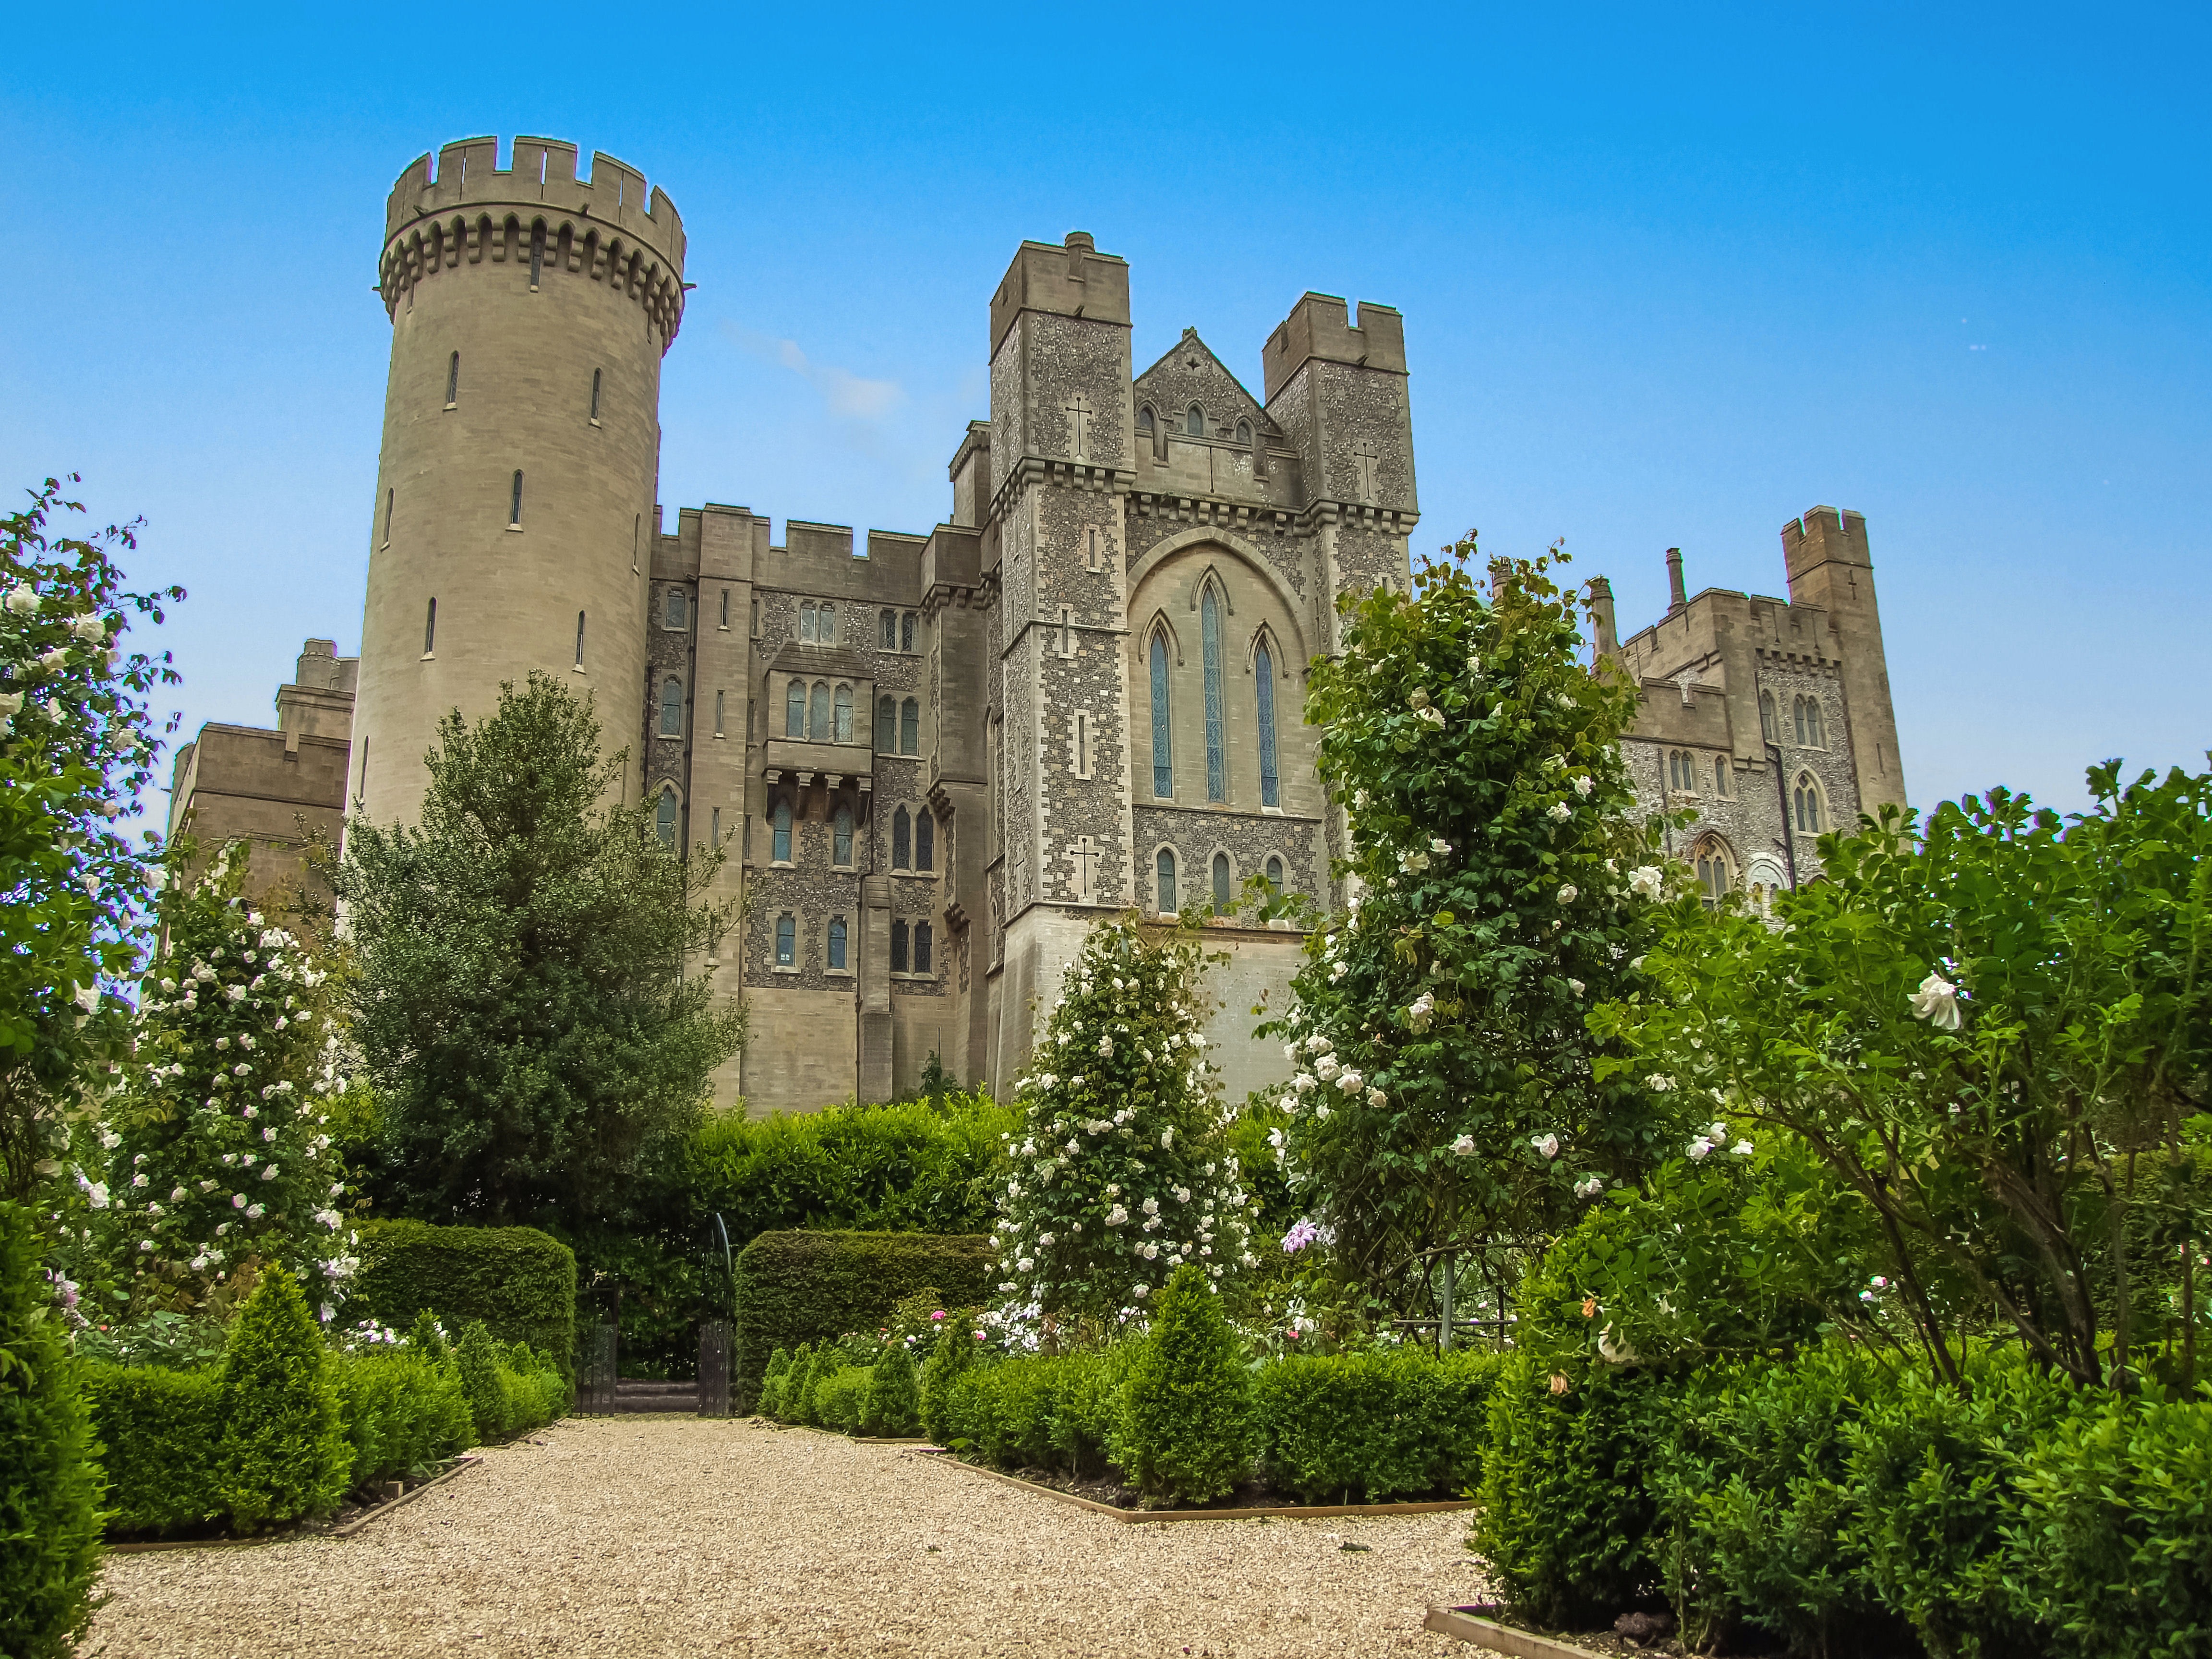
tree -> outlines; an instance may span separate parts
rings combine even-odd
[[[109,1223],[137,1306],[190,1310],[222,1293],[237,1267],[252,1260],[281,1261],[303,1279],[336,1287],[352,1270],[344,1231],[345,1173],[328,1128],[328,1105],[343,1086],[341,1042],[328,1008],[330,973],[316,967],[301,938],[245,907],[248,847],[234,842],[192,887],[171,886],[161,907],[165,939],[145,977],[124,1083],[106,1106]],[[180,842],[172,854],[188,860],[191,850]]]
[[[1617,741],[1636,711],[1637,690],[1614,672],[1583,665],[1575,602],[1551,580],[1551,559],[1496,562],[1487,600],[1463,567],[1477,550],[1472,536],[1452,549],[1455,563],[1425,562],[1410,595],[1382,586],[1345,607],[1343,651],[1314,665],[1306,719],[1322,732],[1320,769],[1335,799],[1348,805],[1349,847],[1334,868],[1352,894],[1346,915],[1310,935],[1291,1013],[1261,1031],[1287,1036],[1297,1073],[1284,1096],[1285,1160],[1310,1217],[1285,1237],[1286,1249],[1331,1237],[1338,1280],[1400,1311],[1425,1311],[1440,1299],[1431,1268],[1471,1253],[1500,1293],[1505,1249],[1556,1227],[1581,1200],[1647,1166],[1656,1134],[1638,1082],[1592,1074],[1601,1046],[1583,1024],[1595,1002],[1632,989],[1661,886]]]
[[[419,828],[353,821],[337,881],[359,963],[348,993],[354,1036],[376,1091],[394,1200],[411,1212],[435,1218],[576,1224],[618,1206],[626,1184],[662,1154],[679,1148],[707,1094],[708,1074],[743,1043],[743,1012],[714,1006],[709,980],[685,965],[729,924],[727,913],[691,897],[720,865],[720,848],[695,848],[688,862],[652,833],[649,809],[606,805],[624,757],[601,762],[592,704],[536,672],[522,689],[503,685],[497,709],[471,726],[456,712],[442,721]]]
[[[1073,1326],[1117,1323],[1146,1301],[1178,1264],[1188,1263],[1214,1289],[1237,1267],[1249,1267],[1248,1206],[1237,1158],[1229,1152],[1200,1027],[1206,1010],[1200,985],[1203,965],[1195,929],[1148,930],[1130,915],[1101,922],[1091,930],[1036,1048],[1031,1073],[1015,1085],[1024,1120],[994,1239],[1006,1315],[1018,1325],[1041,1317],[1054,1340]]]
[[[2146,774],[2123,787],[2116,761],[2089,770],[2094,811],[2066,819],[2002,788],[1940,805],[1923,827],[1893,807],[1856,835],[1822,837],[1824,880],[1782,898],[1780,929],[1680,902],[1645,965],[1658,994],[1601,1010],[1595,1021],[1630,1051],[1607,1066],[1680,1098],[1712,1101],[1720,1117],[1786,1132],[1813,1149],[1874,1218],[1889,1261],[1864,1291],[1916,1334],[1936,1376],[1960,1385],[1959,1336],[1990,1319],[2079,1384],[2136,1387],[2149,1340],[2172,1384],[2194,1385],[2201,1242],[2212,1229],[2212,1150],[2205,1146],[2212,1037],[2212,774]]]
[[[117,1061],[126,1036],[127,1006],[101,990],[131,977],[144,945],[149,881],[146,865],[114,826],[138,811],[157,747],[145,698],[155,684],[177,683],[167,653],[123,655],[118,641],[134,615],[161,623],[164,602],[183,598],[182,588],[131,593],[112,554],[136,548],[136,525],[111,526],[91,538],[58,535],[49,524],[56,514],[82,514],[82,504],[62,499],[62,481],[48,477],[21,511],[0,517],[0,1197],[24,1198],[62,1170],[70,1139],[67,1120],[93,1067]]]

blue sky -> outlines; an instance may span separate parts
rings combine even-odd
[[[712,498],[786,516],[922,531],[949,510],[945,468],[966,420],[985,415],[986,302],[1018,240],[1085,228],[1130,261],[1139,365],[1192,325],[1255,388],[1263,337],[1305,289],[1390,303],[1405,313],[1423,515],[1417,551],[1479,526],[1490,551],[1532,552],[1564,536],[1578,574],[1612,576],[1626,633],[1664,606],[1664,549],[1683,548],[1691,584],[1783,592],[1778,526],[1815,502],[1868,515],[1911,795],[1921,805],[2001,781],[2074,807],[2090,761],[2199,763],[2212,737],[2205,639],[2212,273],[2201,78],[2212,21],[2182,7],[1332,8],[398,8],[330,22],[324,8],[131,9],[93,5],[17,15],[4,132],[12,247],[0,276],[0,483],[75,468],[97,514],[148,518],[136,574],[191,590],[171,628],[186,720],[271,723],[270,696],[305,635],[357,647],[389,328],[372,289],[386,191],[414,155],[465,135],[555,135],[623,157],[670,191],[686,222],[695,294],[665,372],[662,495],[669,512]]]

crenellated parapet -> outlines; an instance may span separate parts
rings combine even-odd
[[[641,305],[665,353],[679,329],[684,306],[684,234],[679,216],[664,190],[647,187],[642,173],[606,154],[594,151],[589,179],[576,178],[577,146],[563,141],[517,137],[509,168],[498,168],[495,137],[461,140],[440,149],[434,176],[426,153],[400,175],[387,200],[386,240],[380,264],[380,286],[389,315],[395,315],[417,285],[466,266],[519,262],[530,266],[539,282],[574,276],[605,284]]]

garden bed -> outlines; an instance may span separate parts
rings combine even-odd
[[[121,1537],[106,1544],[109,1553],[124,1553],[252,1546],[307,1536],[348,1537],[434,1487],[447,1482],[482,1460],[477,1454],[464,1454],[448,1461],[437,1472],[419,1481],[392,1480],[383,1483],[384,1491],[374,1498],[343,1503],[335,1513],[320,1520],[299,1522],[241,1538],[229,1534],[220,1521],[210,1521],[199,1527],[159,1537]]]
[[[1425,1630],[1450,1636],[1485,1650],[1516,1656],[1517,1659],[1583,1659],[1586,1655],[1626,1656],[1643,1654],[1680,1655],[1683,1650],[1673,1636],[1672,1618],[1662,1617],[1656,1628],[1647,1614],[1637,1629],[1651,1633],[1642,1638],[1622,1634],[1620,1626],[1630,1622],[1625,1617],[1614,1629],[1589,1632],[1539,1632],[1507,1621],[1503,1608],[1494,1604],[1431,1606],[1423,1624]]]
[[[1463,1510],[1472,1506],[1466,1498],[1336,1505],[1287,1503],[1257,1482],[1241,1486],[1226,1498],[1200,1508],[1146,1509],[1139,1492],[1108,1477],[1085,1479],[1060,1471],[1034,1470],[1008,1473],[965,1460],[942,1447],[921,1448],[933,1456],[988,1478],[1133,1523],[1175,1521],[1278,1519],[1410,1516]]]

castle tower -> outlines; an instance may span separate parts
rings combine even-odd
[[[1128,266],[1078,231],[1060,246],[1024,241],[990,306],[990,527],[998,557],[998,623],[992,730],[1006,853],[993,903],[1004,915],[1004,972],[999,982],[993,1083],[1008,1084],[1030,1052],[1031,996],[1054,993],[1092,921],[1133,902],[1127,700],[1123,658],[1127,617],[1124,501],[1134,474]]]
[[[1787,523],[1782,532],[1791,603],[1818,607],[1826,611],[1840,647],[1840,674],[1850,734],[1860,811],[1876,817],[1882,804],[1905,804],[1896,728],[1864,517],[1859,513],[1822,505]]]
[[[628,744],[646,663],[645,629],[657,478],[659,364],[682,320],[684,234],[672,201],[627,164],[595,153],[588,182],[576,179],[577,148],[562,141],[516,137],[509,169],[496,167],[497,140],[487,137],[444,146],[434,177],[427,154],[401,174],[388,198],[379,288],[394,330],[374,514],[349,794],[377,821],[412,820],[428,786],[422,761],[447,712],[477,718],[495,705],[500,686],[539,668],[592,693],[607,745]]]

